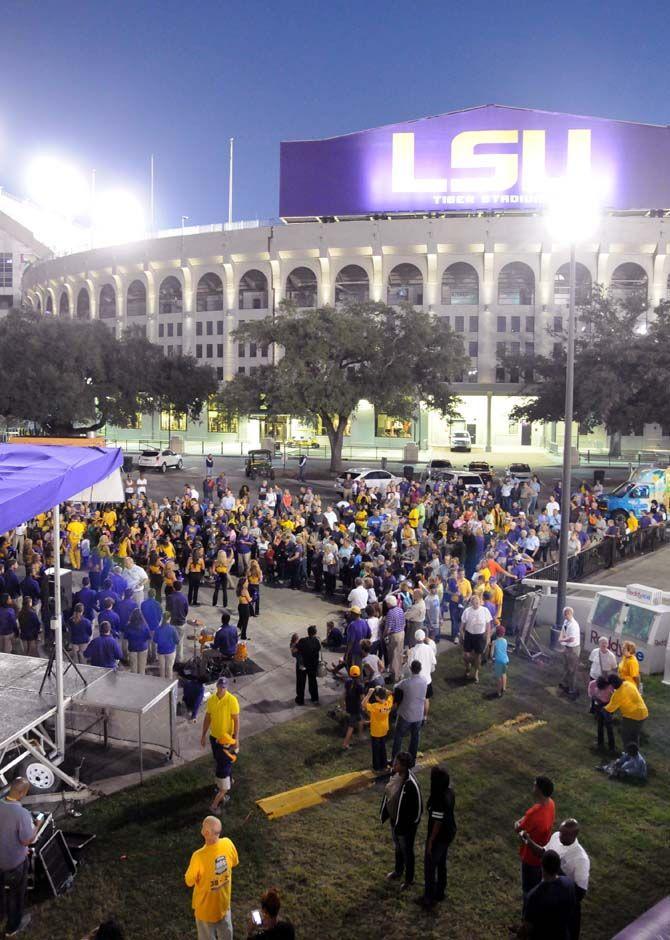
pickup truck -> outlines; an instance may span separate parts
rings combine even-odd
[[[627,518],[630,512],[639,518],[650,509],[652,500],[667,506],[670,483],[670,470],[661,468],[636,470],[629,480],[621,484],[609,493],[603,493],[599,498],[599,508],[612,516],[615,520]]]

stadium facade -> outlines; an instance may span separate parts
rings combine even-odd
[[[520,377],[500,367],[501,353],[532,350],[550,354],[567,313],[569,246],[551,241],[542,211],[554,180],[586,173],[603,184],[603,213],[598,232],[577,248],[577,303],[586,301],[593,284],[602,284],[618,297],[643,296],[652,308],[670,294],[667,211],[670,207],[670,128],[495,106],[486,106],[330,139],[284,143],[281,147],[280,219],[273,223],[238,223],[163,233],[142,241],[49,257],[42,254],[23,272],[23,297],[45,314],[103,321],[120,335],[128,326],[138,326],[170,356],[183,351],[214,367],[221,382],[268,362],[269,350],[233,341],[233,331],[242,322],[267,317],[286,299],[304,308],[370,298],[394,304],[406,301],[443,315],[462,336],[472,364],[456,387],[462,399],[461,418],[453,427],[469,429],[476,445],[492,450],[555,446],[557,427],[519,424],[510,418],[510,409],[521,399]],[[229,423],[213,407],[196,423],[165,414],[139,416],[135,429],[107,429],[115,440],[165,441],[175,433],[186,439],[188,449],[232,450],[257,444],[269,433],[281,439],[322,435],[287,415],[273,427],[260,414]],[[423,410],[414,422],[401,421],[361,401],[344,444],[397,449],[413,439],[423,451],[448,447],[450,428],[438,415]],[[669,429],[660,424],[642,426],[623,445],[628,449],[670,446]],[[583,445],[605,447],[604,434],[594,433]]]

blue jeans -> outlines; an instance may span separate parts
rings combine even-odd
[[[401,751],[403,738],[408,731],[410,735],[410,741],[408,751],[416,761],[419,743],[422,721],[410,722],[398,715],[395,726],[392,750],[392,757],[394,758]]]

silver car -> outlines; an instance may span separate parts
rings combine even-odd
[[[166,473],[168,469],[173,468],[181,471],[183,465],[182,456],[168,449],[161,450],[155,449],[147,449],[142,451],[137,463],[138,467],[143,467]]]

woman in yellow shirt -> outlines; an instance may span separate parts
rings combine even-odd
[[[640,671],[639,662],[636,656],[636,645],[631,641],[624,641],[622,648],[622,652],[623,656],[618,668],[618,673],[622,680],[628,680],[634,683],[639,690],[640,684]]]
[[[213,572],[215,580],[215,584],[212,603],[212,606],[216,607],[220,590],[222,593],[222,602],[225,609],[228,605],[228,588],[229,586],[228,573],[234,562],[234,556],[231,550],[220,549],[213,564]]]
[[[262,583],[263,577],[259,563],[256,559],[252,559],[249,564],[248,572],[247,572],[249,587],[249,591],[252,600],[251,611],[251,616],[258,616],[260,608],[260,584]]]
[[[247,631],[248,623],[251,611],[252,599],[249,589],[248,579],[245,577],[239,577],[236,589],[236,593],[238,601],[238,628],[240,632],[240,639],[247,641]]]
[[[188,583],[188,604],[194,606],[199,606],[198,597],[199,588],[201,583],[205,568],[205,564],[202,549],[196,547],[193,551],[186,565],[186,572]]]
[[[131,545],[131,541],[130,537],[127,532],[120,540],[118,546],[117,553],[118,557],[123,559],[132,555]]]
[[[164,576],[164,564],[161,560],[157,551],[154,549],[150,551],[148,563],[148,570],[150,587],[154,589],[156,593],[156,599],[160,600]]]

